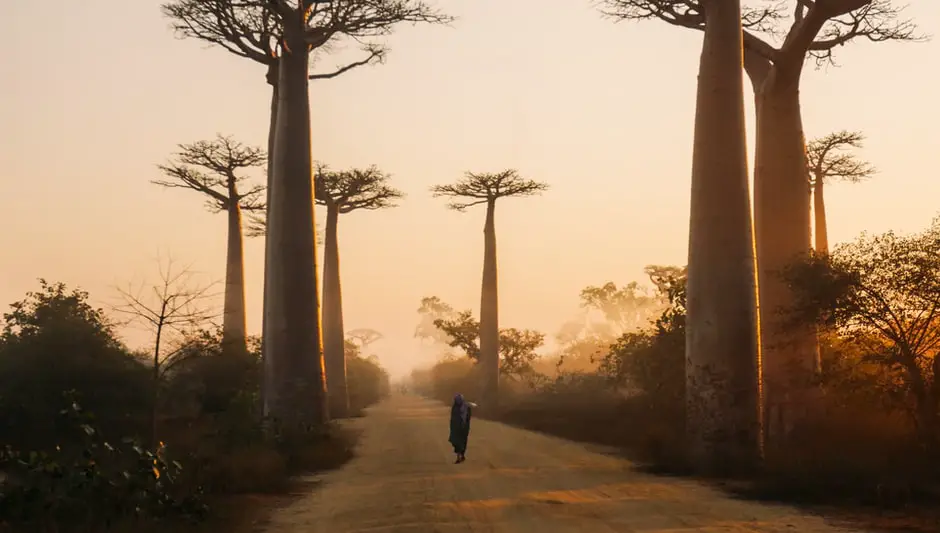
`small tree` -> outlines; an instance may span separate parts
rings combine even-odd
[[[396,206],[396,201],[404,197],[402,192],[389,186],[390,175],[384,173],[374,166],[364,169],[353,169],[342,171],[332,171],[322,166],[318,169],[315,179],[315,199],[318,205],[326,206],[326,220],[323,269],[323,319],[324,355],[331,413],[335,417],[346,417],[349,404],[346,380],[346,366],[343,347],[345,340],[343,317],[338,238],[339,216],[359,210],[377,210]]]
[[[840,131],[812,141],[807,146],[807,154],[810,183],[813,189],[814,211],[815,249],[817,253],[825,254],[829,252],[826,210],[824,196],[824,184],[836,181],[856,183],[869,178],[876,173],[876,169],[867,162],[859,159],[847,150],[852,148],[861,149],[865,136],[859,132]]]
[[[347,332],[347,338],[356,344],[361,351],[363,351],[373,344],[383,339],[384,335],[380,332],[370,328],[357,328]]]
[[[159,281],[149,287],[141,286],[136,289],[117,289],[123,302],[114,309],[130,318],[128,322],[141,325],[154,334],[153,346],[148,355],[150,362],[152,384],[151,443],[157,443],[161,393],[164,377],[179,363],[185,360],[186,350],[179,350],[187,344],[176,343],[176,348],[167,348],[190,332],[207,326],[216,316],[209,301],[213,295],[209,293],[213,285],[199,285],[193,280],[194,274],[189,268],[176,268],[172,260],[159,263]]]
[[[40,278],[38,289],[27,293],[23,299],[12,304],[2,316],[0,335],[0,441],[19,449],[49,451],[62,441],[66,432],[58,415],[62,407],[63,394],[73,390],[79,402],[96,415],[100,429],[112,440],[147,433],[146,422],[137,416],[148,411],[150,404],[148,372],[117,337],[113,323],[103,310],[92,305],[87,291],[68,289],[63,283],[51,283]]]
[[[619,288],[612,281],[600,286],[588,286],[582,290],[580,296],[582,309],[598,311],[605,317],[606,323],[600,326],[608,336],[615,337],[632,330],[646,328],[650,323],[661,311],[663,306],[661,299],[653,295],[648,294],[645,289],[635,282],[626,284]]]
[[[438,344],[449,345],[451,337],[444,332],[435,325],[436,321],[440,319],[445,320],[451,320],[455,318],[457,314],[456,310],[451,306],[436,296],[422,298],[420,306],[417,311],[420,317],[420,323],[415,327],[414,337],[426,341],[431,341]]]
[[[498,292],[495,222],[495,209],[497,200],[506,197],[525,197],[538,195],[548,189],[547,184],[521,177],[516,170],[509,169],[498,173],[466,173],[464,178],[453,184],[435,186],[431,188],[433,196],[450,198],[449,208],[461,212],[472,206],[486,205],[486,215],[484,227],[484,253],[481,297],[480,342],[484,400],[492,406],[498,402],[499,347]]]
[[[225,288],[223,309],[222,346],[227,353],[244,354],[247,349],[244,266],[244,254],[242,228],[242,210],[259,211],[265,207],[261,198],[265,190],[264,186],[245,186],[248,180],[241,171],[262,166],[267,158],[261,149],[245,146],[229,137],[219,135],[213,140],[180,145],[174,160],[158,167],[168,179],[152,181],[158,185],[169,188],[183,188],[198,192],[207,198],[207,206],[212,212],[227,212],[228,228]]]
[[[854,242],[835,247],[831,254],[816,254],[808,260],[789,266],[784,276],[793,287],[798,297],[788,316],[792,324],[813,324],[855,344],[865,352],[865,360],[878,363],[894,375],[896,382],[903,384],[901,404],[912,415],[925,446],[936,452],[940,433],[940,282],[940,221],[936,221],[931,228],[920,234],[900,236],[891,232],[877,236],[864,235]]]
[[[514,328],[504,328],[499,331],[499,373],[512,379],[518,380],[533,373],[532,363],[540,356],[534,351],[544,344],[545,334],[536,331],[527,329],[521,330]],[[479,344],[481,330],[479,322],[474,319],[470,311],[463,311],[450,320],[441,319],[435,320],[435,326],[448,335],[451,339],[450,345],[463,351],[466,357],[479,364],[481,359],[481,351]]]

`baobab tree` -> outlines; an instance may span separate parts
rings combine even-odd
[[[514,168],[496,173],[465,173],[464,178],[452,184],[432,186],[431,191],[433,196],[450,198],[449,208],[461,213],[471,206],[486,205],[484,231],[484,252],[481,297],[480,326],[480,356],[479,361],[482,371],[483,399],[492,407],[498,400],[499,349],[498,292],[497,257],[495,226],[495,211],[497,199],[508,197],[524,197],[538,195],[548,189],[548,184],[523,178]]]
[[[229,354],[246,354],[247,347],[243,236],[242,229],[242,211],[259,211],[265,209],[261,198],[264,193],[264,186],[245,186],[249,178],[242,171],[262,166],[266,158],[265,152],[261,149],[244,145],[227,136],[218,135],[214,140],[177,145],[179,150],[171,161],[158,166],[166,179],[151,182],[166,188],[182,188],[197,192],[205,197],[208,209],[213,212],[226,212],[228,222],[226,268],[222,338],[223,352]]]
[[[807,153],[810,182],[813,192],[813,200],[815,247],[816,253],[829,254],[829,248],[824,190],[825,183],[841,181],[856,183],[869,178],[877,172],[871,164],[858,158],[847,150],[852,148],[860,149],[865,137],[861,132],[840,131],[812,141],[807,146]]]
[[[266,67],[266,79],[272,86],[272,111],[269,126],[269,170],[267,188],[267,237],[265,243],[263,334],[264,366],[263,401],[265,414],[286,421],[322,423],[329,419],[325,389],[314,233],[314,210],[309,200],[313,195],[308,88],[309,78],[335,77],[359,65],[381,61],[386,49],[377,40],[387,35],[400,23],[447,23],[450,19],[419,0],[332,1],[316,0],[272,0],[265,2],[246,2],[235,0],[174,0],[161,7],[180,35],[208,42]],[[364,44],[365,59],[346,65],[324,75],[310,74],[311,61],[345,38]]]
[[[812,410],[813,382],[817,359],[815,330],[810,327],[791,327],[783,324],[779,317],[793,302],[793,293],[779,276],[787,265],[807,255],[810,249],[810,192],[806,177],[807,162],[801,112],[799,87],[804,64],[809,57],[819,65],[832,63],[834,49],[855,40],[881,41],[918,39],[914,23],[902,17],[901,8],[892,0],[789,0],[754,9],[745,6],[741,14],[744,48],[744,67],[754,89],[757,113],[754,182],[754,228],[758,264],[761,354],[767,435],[776,440],[787,437],[795,424]],[[618,19],[658,19],[674,25],[699,30],[706,29],[706,3],[701,0],[601,0],[605,14]],[[776,34],[783,36],[776,44],[771,40]]]
[[[710,22],[705,29],[699,68],[693,143],[689,249],[687,273],[687,326],[686,349],[687,426],[690,457],[702,470],[731,465],[751,465],[759,458],[760,444],[758,362],[755,267],[748,181],[742,71],[741,12],[739,0],[702,0],[702,12]]]
[[[342,171],[332,171],[322,166],[317,169],[315,180],[315,203],[326,207],[326,219],[323,273],[323,330],[324,354],[330,411],[334,417],[344,417],[348,415],[349,405],[346,377],[345,338],[343,316],[338,239],[339,216],[359,210],[373,210],[395,207],[397,200],[403,198],[404,193],[387,185],[391,177],[374,166],[363,169],[353,169]]]
[[[356,343],[362,353],[367,349],[367,347],[379,341],[384,338],[384,335],[380,332],[370,328],[358,328],[347,332],[347,339]]]

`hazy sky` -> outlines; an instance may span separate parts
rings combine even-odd
[[[397,210],[344,215],[339,228],[347,328],[372,327],[388,337],[374,349],[395,374],[430,358],[411,337],[421,296],[437,295],[456,306],[478,310],[482,255],[483,210],[454,213],[427,192],[429,186],[459,178],[464,171],[495,171],[510,167],[552,186],[543,197],[501,201],[497,211],[502,325],[553,332],[577,311],[578,292],[585,285],[641,279],[644,264],[684,264],[686,255],[692,123],[700,34],[654,22],[616,24],[599,16],[588,0],[440,0],[440,5],[460,19],[451,27],[403,27],[388,41],[392,49],[387,65],[362,69],[310,87],[314,158],[337,168],[377,164],[409,195]],[[101,306],[114,300],[113,286],[154,278],[157,254],[171,255],[219,281],[224,275],[225,217],[205,212],[201,197],[184,190],[161,190],[149,182],[177,144],[229,133],[245,143],[266,145],[269,93],[262,67],[200,43],[175,39],[155,0],[81,0],[64,9],[58,2],[0,2],[0,32],[3,36],[0,105],[3,228],[0,232],[0,306],[18,300],[42,277],[87,289]],[[839,129],[859,129],[869,136],[863,153],[881,172],[867,184],[833,186],[827,194],[831,240],[844,242],[862,231],[917,230],[938,214],[940,147],[937,62],[940,42],[916,44],[856,43],[837,50],[839,67],[805,73],[802,93],[806,131],[810,138]],[[246,269],[249,330],[260,332],[263,242],[253,239],[247,243]],[[907,11],[928,34],[940,28],[940,1],[918,0]],[[320,67],[330,69],[341,59],[326,57]],[[140,333],[128,335],[132,345],[147,342]]]

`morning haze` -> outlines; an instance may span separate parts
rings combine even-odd
[[[885,0],[88,0],[63,7],[35,1],[0,4],[2,71],[0,166],[3,170],[0,303],[0,531],[216,532],[479,531],[797,531],[806,533],[940,531],[940,239],[937,68],[940,2]]]
[[[403,27],[388,40],[391,50],[386,66],[360,68],[335,79],[310,83],[313,158],[337,168],[375,164],[394,175],[394,183],[408,195],[401,209],[345,217],[341,231],[346,324],[383,331],[382,362],[396,376],[429,359],[411,338],[420,297],[435,294],[461,308],[478,307],[483,212],[452,213],[427,193],[429,185],[458,178],[466,169],[514,169],[551,185],[551,191],[535,201],[507,201],[498,214],[502,322],[552,333],[577,310],[577,291],[589,284],[638,280],[647,263],[683,264],[687,251],[689,157],[699,34],[655,23],[610,23],[584,1],[442,2],[441,7],[459,18],[451,27]],[[2,162],[6,171],[3,211],[19,225],[1,238],[10,259],[0,286],[0,302],[12,302],[43,277],[83,287],[101,299],[116,284],[149,276],[159,250],[219,280],[224,276],[224,220],[205,212],[198,202],[156,189],[149,182],[175,146],[224,133],[252,145],[266,146],[269,95],[262,67],[193,41],[174,40],[157,2],[90,0],[66,11],[44,2],[4,4],[0,21],[5,36]],[[937,43],[858,43],[839,50],[839,67],[807,72],[802,91],[807,136],[848,128],[866,132],[865,158],[876,162],[883,178],[830,192],[831,241],[840,242],[863,230],[916,229],[935,216],[940,183],[930,178],[940,137],[931,64],[940,52]],[[263,245],[258,239],[246,243],[248,332],[260,333]],[[940,6],[920,1],[907,10],[925,28],[940,19]],[[351,45],[336,57],[318,57],[317,68],[327,71],[357,52]],[[43,38],[37,38],[32,21],[43,20]]]

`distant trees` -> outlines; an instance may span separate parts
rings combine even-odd
[[[457,311],[451,306],[436,296],[423,297],[417,311],[420,317],[420,323],[415,327],[414,337],[426,341],[430,341],[442,344],[448,345],[452,338],[435,325],[436,320],[451,320],[457,316]]]
[[[533,330],[526,329],[504,328],[499,331],[499,373],[512,379],[522,379],[533,372],[532,364],[539,356],[535,351],[544,344],[544,334]],[[481,331],[479,322],[473,318],[470,311],[464,311],[449,319],[435,319],[435,326],[447,334],[450,339],[450,346],[458,348],[470,359],[480,365],[481,359],[481,350],[480,345]]]
[[[824,254],[829,252],[829,246],[826,207],[824,197],[824,186],[829,182],[841,181],[856,182],[863,181],[876,173],[876,168],[847,151],[852,148],[861,148],[865,137],[861,132],[839,131],[811,141],[807,146],[808,167],[814,202],[814,216],[815,252]]]
[[[346,332],[347,339],[357,345],[360,351],[367,349],[368,347],[384,338],[384,335],[380,332],[370,328],[358,328]]]
[[[484,251],[480,321],[480,346],[484,401],[492,405],[498,402],[499,351],[498,288],[495,223],[495,207],[498,199],[508,197],[524,197],[538,195],[548,189],[547,184],[524,178],[515,170],[511,169],[496,173],[479,173],[467,172],[463,178],[453,184],[433,186],[431,190],[434,196],[450,198],[449,208],[461,212],[472,206],[486,205],[486,215],[484,229]]]
[[[662,309],[663,303],[658,296],[649,294],[636,282],[628,283],[618,288],[614,282],[608,282],[600,286],[588,286],[582,290],[580,296],[582,309],[598,311],[606,319],[605,323],[592,325],[596,329],[600,329],[608,336],[617,336],[628,331],[646,328]]]
[[[265,207],[263,197],[266,188],[262,185],[249,185],[249,178],[242,173],[246,170],[262,166],[266,158],[265,152],[260,149],[244,145],[227,136],[218,135],[214,140],[178,145],[179,150],[171,161],[158,166],[167,179],[152,181],[159,186],[170,188],[184,188],[200,193],[211,211],[227,213],[228,226],[225,289],[222,332],[224,348],[231,353],[244,354],[246,350],[246,316],[242,211],[262,211]]]
[[[390,176],[373,166],[363,169],[352,169],[341,171],[332,171],[325,167],[318,168],[315,180],[315,197],[317,204],[325,206],[327,210],[323,272],[323,326],[325,367],[332,417],[345,417],[349,408],[348,394],[346,390],[346,370],[344,352],[345,335],[344,331],[338,238],[339,216],[359,210],[373,210],[394,207],[396,201],[404,197],[403,192],[388,186]]]
[[[263,331],[265,372],[264,400],[266,413],[283,420],[322,423],[329,418],[325,392],[315,250],[313,205],[309,201],[313,194],[308,87],[310,59],[345,37],[362,43],[367,56],[359,65],[382,59],[385,48],[374,40],[390,33],[400,23],[444,23],[451,19],[418,0],[382,0],[366,2],[273,1],[264,3],[245,3],[232,0],[176,0],[163,5],[164,14],[173,20],[176,30],[183,36],[203,40],[266,66],[268,82],[272,85],[272,111],[269,126],[269,164]],[[351,63],[337,70],[336,75],[354,67]]]

